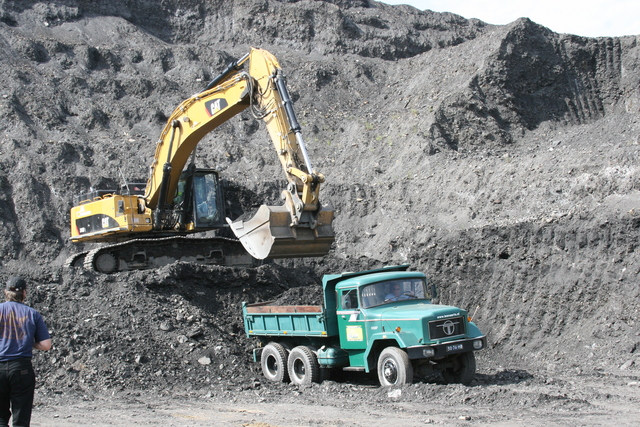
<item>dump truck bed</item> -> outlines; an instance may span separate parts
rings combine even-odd
[[[271,305],[272,302],[249,304],[243,303],[243,314],[245,330],[248,336],[327,336],[326,317],[322,306],[309,305],[283,306]]]

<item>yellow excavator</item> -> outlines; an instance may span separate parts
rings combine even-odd
[[[326,178],[313,170],[287,88],[284,74],[276,58],[267,51],[254,48],[240,59],[232,63],[201,92],[183,101],[170,116],[160,136],[147,183],[124,183],[119,190],[92,190],[77,197],[70,213],[72,242],[110,242],[105,246],[75,254],[66,261],[69,266],[82,267],[104,273],[140,269],[156,268],[180,260],[207,264],[233,266],[253,266],[265,259],[323,256],[328,253],[335,238],[332,226],[334,212],[330,207],[322,205],[319,199],[320,185]],[[200,140],[217,127],[249,107],[254,117],[264,121],[289,184],[282,192],[284,206],[261,206],[253,218],[246,221],[225,219],[223,193],[218,173],[212,169],[198,169],[195,165],[195,149]],[[196,238],[187,234],[230,228],[238,239],[219,236]]]

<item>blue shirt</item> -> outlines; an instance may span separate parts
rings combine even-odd
[[[34,309],[24,304],[16,302],[5,302],[0,305],[0,361],[6,361],[21,358],[32,358],[32,344],[51,338],[42,316]]]

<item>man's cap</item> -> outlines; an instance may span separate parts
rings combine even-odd
[[[25,281],[22,277],[14,276],[9,278],[6,284],[6,290],[14,292],[19,292],[27,289],[27,285]]]

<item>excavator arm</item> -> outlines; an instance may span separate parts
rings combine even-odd
[[[174,110],[160,136],[143,199],[145,208],[153,212],[153,228],[160,231],[168,221],[166,217],[171,211],[182,171],[200,140],[211,131],[245,109],[250,108],[253,115],[265,123],[288,183],[282,194],[285,202],[283,206],[262,206],[251,220],[234,222],[227,218],[229,225],[248,252],[257,259],[291,257],[322,256],[328,252],[334,239],[332,227],[333,211],[319,203],[320,184],[324,182],[324,176],[313,170],[286,86],[284,73],[275,57],[267,51],[253,48],[249,53],[230,65],[200,93],[184,101]]]

